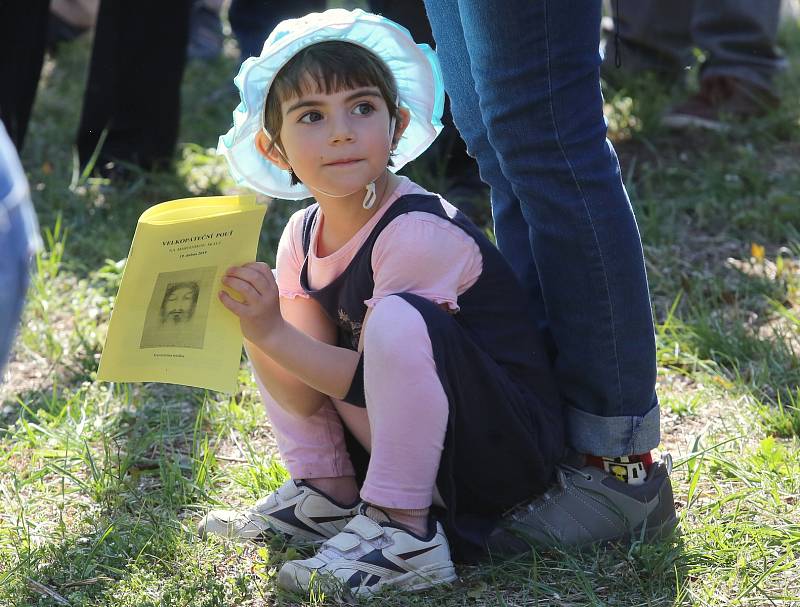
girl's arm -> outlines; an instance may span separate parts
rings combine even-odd
[[[243,266],[230,268],[223,279],[223,283],[238,293],[243,301],[237,301],[223,291],[219,295],[223,304],[238,316],[246,341],[257,372],[270,393],[282,406],[299,415],[312,415],[323,405],[324,399],[314,396],[313,391],[340,399],[348,393],[360,357],[360,353],[332,345],[337,330],[324,315],[316,302],[300,299],[280,301],[274,277],[269,267],[262,263],[251,263]],[[299,327],[292,324],[310,311],[305,306],[317,306],[316,318]],[[304,394],[290,379],[289,374],[313,390]],[[287,318],[281,314],[284,308],[289,312]],[[322,319],[331,326],[325,327]]]
[[[309,386],[295,375],[287,371],[254,343],[245,337],[245,348],[254,371],[272,397],[287,411],[314,411],[323,405],[327,397],[317,390]],[[300,331],[324,343],[333,344],[336,340],[336,327],[326,316],[317,302],[312,300],[298,297],[293,299],[280,298],[280,311],[285,320]]]

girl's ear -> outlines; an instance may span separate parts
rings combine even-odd
[[[284,157],[279,151],[277,145],[271,145],[271,141],[266,133],[262,129],[256,133],[255,140],[256,149],[268,160],[274,164],[279,168],[283,170],[289,170],[290,166]]]
[[[398,108],[397,112],[398,114],[398,119],[395,128],[392,140],[392,150],[396,147],[403,133],[410,123],[410,112],[405,108]]]

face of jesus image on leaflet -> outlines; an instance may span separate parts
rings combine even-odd
[[[211,287],[216,272],[216,267],[207,267],[158,274],[146,313],[140,348],[169,347],[203,348]]]
[[[162,325],[174,326],[191,321],[195,311],[199,295],[199,283],[192,281],[191,282],[173,283],[168,284],[161,304],[160,315]]]

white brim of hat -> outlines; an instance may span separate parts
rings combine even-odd
[[[427,44],[416,44],[407,29],[383,17],[359,10],[330,9],[322,13],[312,13],[303,18],[287,20],[280,23],[265,42],[261,55],[244,61],[234,81],[240,92],[241,102],[233,113],[233,127],[219,139],[217,152],[226,158],[230,172],[237,183],[273,197],[294,200],[306,198],[312,195],[303,184],[291,185],[290,175],[267,160],[255,147],[255,136],[261,129],[266,93],[279,70],[303,48],[324,41],[344,41],[360,45],[371,51],[384,61],[394,75],[398,87],[399,105],[410,112],[410,122],[394,150],[392,171],[397,171],[427,149],[442,129],[441,117],[444,103],[444,88],[438,57]]]

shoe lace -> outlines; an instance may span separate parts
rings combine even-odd
[[[560,464],[556,466],[556,477],[558,489],[554,486],[548,489],[542,497],[548,499],[552,499],[556,494],[560,494],[568,488],[568,481],[571,476],[575,475],[583,477],[586,480],[592,480],[592,475],[574,466],[566,464]]]
[[[539,498],[528,502],[512,510],[510,517],[514,519],[524,516],[533,511],[541,501],[548,501],[564,493],[568,488],[569,479],[574,475],[580,476],[587,480],[592,480],[592,475],[576,467],[564,463],[556,465],[556,482],[547,489]]]

